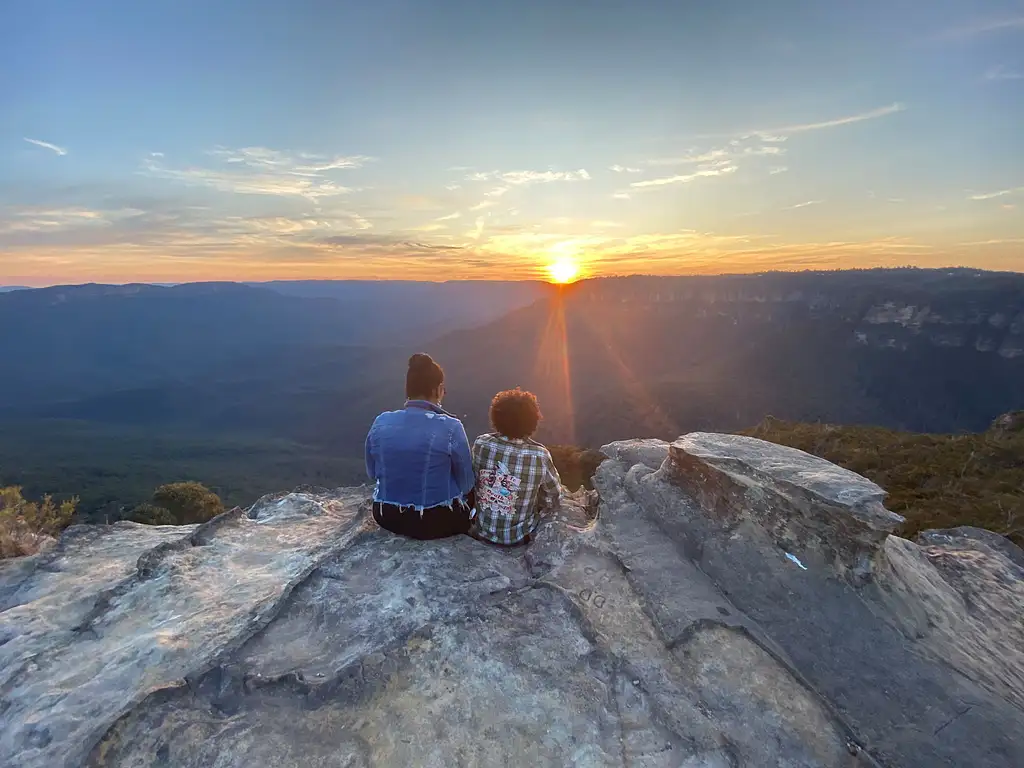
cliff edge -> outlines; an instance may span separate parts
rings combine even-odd
[[[198,526],[80,526],[68,529],[50,552],[0,564],[0,766],[361,766],[544,765],[738,768],[769,766],[1024,766],[1024,552],[1001,537],[974,528],[927,532],[913,543],[890,534],[901,519],[884,508],[885,491],[863,478],[805,453],[747,437],[694,433],[673,442],[631,441],[608,445],[591,494],[567,495],[558,518],[545,523],[529,548],[503,551],[464,537],[423,544],[379,531],[371,519],[366,489],[309,489],[263,499]]]

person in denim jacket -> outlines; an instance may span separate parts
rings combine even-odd
[[[440,406],[445,393],[443,369],[427,354],[414,354],[409,361],[406,383],[407,400],[403,409],[384,412],[376,418],[366,438],[365,453],[367,473],[375,482],[373,516],[381,527],[398,534],[418,539],[437,539],[469,532],[474,505],[473,490],[476,482],[468,439],[462,422]]]

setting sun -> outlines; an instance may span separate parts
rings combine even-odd
[[[577,279],[580,271],[579,266],[576,262],[568,259],[560,259],[548,265],[547,269],[549,274],[550,280],[555,283],[562,284],[570,283]]]

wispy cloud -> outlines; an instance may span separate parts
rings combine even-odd
[[[973,20],[945,30],[936,35],[934,39],[938,41],[948,41],[971,38],[981,35],[1008,30],[1024,30],[1024,15]]]
[[[68,154],[67,149],[51,143],[37,139],[25,137],[24,141],[39,147],[50,150],[59,156],[64,156]]]
[[[826,129],[877,119],[907,110],[907,106],[899,101],[888,105],[863,112],[822,121],[806,123],[799,123],[770,128],[759,128],[723,133],[701,134],[689,137],[693,139],[714,139],[755,140],[771,144],[785,143],[794,134]]]
[[[461,212],[456,212],[443,216],[439,217],[434,221],[440,222],[453,220],[457,219],[461,217]]]
[[[808,200],[800,203],[785,207],[781,210],[793,210],[820,204],[824,202],[823,200]]]
[[[151,153],[143,162],[143,172],[156,177],[168,179],[194,186],[202,186],[225,192],[261,195],[294,196],[315,200],[350,193],[352,188],[340,185],[326,175],[331,172],[357,168],[372,159],[364,156],[339,156],[317,155],[303,152],[293,153],[259,147],[248,147],[237,149],[219,147],[207,153],[219,162],[219,167],[200,167],[174,168],[164,165],[163,153]]]
[[[690,182],[700,178],[721,176],[735,172],[738,168],[732,164],[718,168],[711,168],[698,170],[693,173],[653,179],[630,183],[630,186],[637,189],[664,186]]]
[[[485,200],[468,208],[469,211],[474,212],[486,209],[497,205],[497,201],[493,200]]]
[[[642,169],[638,168],[620,165],[616,164],[609,167],[609,171],[610,170],[617,173],[639,173],[643,172]]]
[[[766,131],[752,131],[747,133],[755,135],[782,135],[827,129],[876,119],[897,113],[908,109],[904,104],[897,102],[887,106],[856,114],[819,122],[795,124],[773,129]]]
[[[525,170],[501,172],[502,171],[477,172],[470,174],[466,177],[466,181],[478,181],[497,180],[515,186],[539,183],[547,183],[563,181],[569,182],[590,180],[591,176],[584,168],[576,171],[556,171],[552,170],[542,171]]]
[[[61,207],[24,206],[7,209],[0,209],[0,234],[25,233],[51,233],[90,228],[107,227],[121,221],[141,215],[143,211],[133,208],[123,208],[112,210],[97,209],[82,207]]]
[[[1001,64],[993,67],[986,71],[984,75],[984,80],[990,81],[1024,80],[1024,72],[1013,71]]]
[[[681,154],[655,158],[645,161],[645,166],[654,167],[696,165],[698,170],[693,173],[681,174],[635,182],[629,185],[634,188],[648,188],[688,182],[703,177],[717,176],[735,172],[740,165],[756,157],[775,158],[776,163],[782,160],[787,151],[784,145],[792,135],[831,128],[880,118],[904,110],[905,106],[899,102],[877,109],[820,122],[795,124],[767,129],[757,129],[728,134],[714,134],[695,137],[706,139],[730,139],[721,146],[691,148]],[[777,164],[768,170],[769,176],[785,172],[789,168]],[[624,166],[612,166],[613,170]]]
[[[646,161],[646,165],[654,167],[661,166],[672,166],[690,164],[712,163],[725,160],[733,154],[728,147],[722,147],[700,152],[691,152],[682,155],[657,158]]]
[[[315,177],[327,171],[342,169],[357,168],[369,162],[373,159],[365,156],[320,155],[303,152],[292,153],[261,147],[246,147],[234,149],[222,147],[217,147],[208,153],[222,160],[226,163],[241,165],[261,170],[272,170],[299,176],[308,176]]]
[[[1002,238],[1000,239],[993,239],[962,243],[959,245],[966,246],[980,246],[1001,245],[1024,244],[1024,238]]]
[[[987,200],[1012,195],[1019,193],[1024,192],[1024,186],[1010,188],[992,192],[971,194],[968,199],[975,200]]]

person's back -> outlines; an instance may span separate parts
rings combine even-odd
[[[548,449],[531,439],[541,416],[535,395],[516,389],[500,393],[493,399],[490,411],[491,423],[495,431],[477,438],[473,447],[473,464],[477,474],[476,495],[477,514],[473,532],[476,537],[492,543],[509,546],[528,542],[544,513],[557,507],[560,496],[560,479]]]
[[[381,413],[373,423],[366,440],[366,472],[375,482],[374,517],[382,527],[393,532],[421,539],[438,538],[468,532],[472,502],[463,498],[473,490],[475,480],[467,437],[461,421],[439,407],[444,388],[442,370],[427,355],[416,355],[411,359],[407,387],[408,399],[403,409]]]

